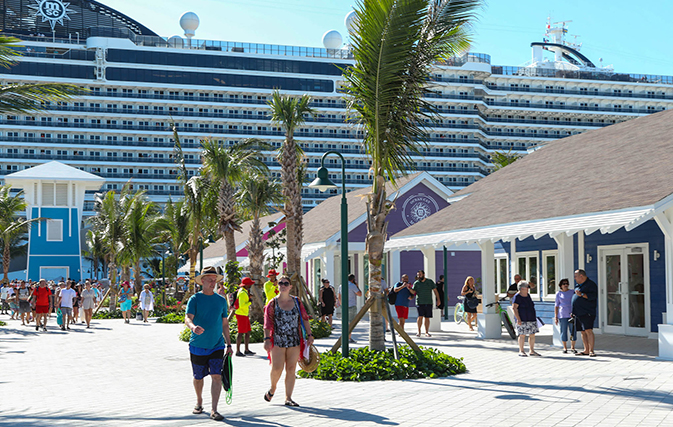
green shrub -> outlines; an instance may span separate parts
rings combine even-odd
[[[185,342],[189,342],[191,335],[191,331],[188,327],[184,326],[186,327],[179,333],[179,338],[180,340]]]
[[[422,347],[422,353],[417,353],[408,346],[400,346],[399,351],[400,360],[395,360],[392,348],[384,351],[372,351],[368,347],[358,348],[350,351],[349,358],[344,358],[340,352],[333,353],[329,351],[321,354],[321,359],[318,367],[312,374],[301,370],[297,372],[300,377],[324,380],[352,381],[394,380],[444,377],[466,372],[466,368],[462,360],[449,356],[436,349]]]
[[[2,321],[0,321],[0,326],[6,326],[7,324],[6,322]]]
[[[330,336],[332,332],[331,326],[326,322],[322,322],[317,319],[310,319],[310,325],[312,333],[315,339],[325,338]]]
[[[250,343],[259,343],[263,342],[264,334],[263,327],[260,323],[256,322],[251,322],[251,328]],[[236,341],[237,337],[237,325],[236,316],[229,322],[230,330],[230,335],[232,343]]]
[[[185,317],[185,313],[183,312],[174,312],[163,315],[156,320],[157,323],[184,323]]]

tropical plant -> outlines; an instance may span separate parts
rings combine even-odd
[[[0,87],[0,113],[17,112],[26,113],[41,110],[43,110],[47,103],[60,101],[71,98],[73,96],[84,94],[88,92],[87,90],[71,84],[24,84],[8,85]],[[21,54],[15,48],[20,46],[20,40],[12,37],[0,37],[0,66],[6,68],[10,68],[20,60]]]
[[[255,283],[251,289],[258,302],[251,307],[251,319],[262,322],[262,304],[264,300],[262,286],[262,277],[264,261],[264,243],[263,234],[260,222],[260,218],[271,213],[274,208],[282,203],[282,191],[279,183],[269,179],[268,173],[253,173],[245,176],[240,185],[238,200],[242,209],[253,217],[248,240],[248,255],[250,263],[250,274]]]
[[[287,231],[285,227],[277,232],[274,229],[278,223],[274,222],[269,222],[268,225],[269,229],[265,245],[272,250],[272,255],[266,260],[268,261],[267,265],[269,269],[279,269],[285,255],[279,249],[286,244],[286,239]]]
[[[468,28],[479,5],[480,0],[359,0],[355,10],[357,24],[350,33],[354,64],[344,70],[345,88],[349,109],[356,112],[355,119],[364,132],[363,144],[367,156],[371,161],[372,191],[367,197],[367,227],[366,248],[369,260],[369,272],[368,285],[373,294],[381,298],[381,266],[387,226],[386,218],[393,206],[386,193],[386,180],[394,185],[397,177],[413,167],[410,154],[418,152],[419,143],[427,142],[426,119],[436,120],[437,114],[432,104],[426,101],[428,75],[434,62],[463,51],[469,47]],[[381,312],[370,311],[370,347],[374,350],[385,349]]]
[[[103,235],[101,230],[91,229],[88,230],[85,238],[87,247],[84,251],[85,258],[91,261],[94,272],[95,278],[97,281],[99,278],[98,273],[99,267],[105,266],[107,256],[107,252],[105,246],[105,236]]]
[[[491,161],[494,165],[493,171],[496,171],[509,165],[513,163],[521,157],[521,156],[515,153],[512,153],[512,148],[507,152],[502,152],[498,151],[494,152],[491,156]]]
[[[269,169],[261,158],[260,147],[265,146],[261,141],[254,139],[249,139],[234,145],[227,146],[223,142],[210,139],[201,140],[204,169],[219,191],[217,200],[218,222],[218,230],[223,236],[225,240],[227,262],[236,260],[236,247],[234,233],[241,231],[240,220],[236,207],[236,190],[246,173],[258,172],[263,173]]]
[[[296,97],[282,96],[279,91],[274,91],[271,99],[268,103],[271,108],[271,121],[281,127],[285,133],[284,141],[279,151],[278,158],[281,168],[281,173],[284,202],[283,211],[285,215],[287,234],[286,252],[287,274],[294,280],[298,281],[301,273],[301,250],[303,243],[303,210],[301,194],[301,184],[298,151],[299,147],[294,138],[294,134],[298,126],[304,123],[306,116],[316,114],[310,106],[310,97],[306,95]],[[298,289],[298,285],[293,288]]]
[[[163,223],[164,233],[171,252],[171,260],[166,259],[166,277],[173,278],[177,277],[178,261],[182,254],[188,250],[190,230],[190,217],[189,212],[184,200],[180,200],[174,203],[170,196],[164,208]]]
[[[134,274],[135,292],[139,295],[142,290],[141,261],[155,254],[155,246],[161,237],[159,232],[161,223],[161,218],[156,204],[148,199],[145,195],[144,191],[139,191],[129,200],[128,207],[125,217],[126,240],[124,248],[133,267]]]
[[[178,168],[177,173],[178,181],[182,184],[184,192],[184,208],[189,219],[189,240],[187,252],[190,263],[189,288],[182,301],[186,301],[194,292],[196,259],[200,249],[201,243],[204,237],[213,234],[216,217],[210,213],[216,211],[217,191],[213,191],[216,186],[212,185],[209,177],[200,170],[198,174],[193,175],[187,170],[179,135],[176,127],[173,123],[174,149],[174,157]]]
[[[27,204],[21,196],[22,192],[12,195],[10,190],[10,186],[0,186],[0,244],[2,244],[2,253],[3,275],[2,283],[9,283],[8,274],[12,256],[16,256],[25,251],[25,240],[29,225],[36,222],[43,220],[43,218],[26,219],[18,216],[27,209]]]

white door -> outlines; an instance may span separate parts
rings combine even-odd
[[[599,279],[601,316],[601,321],[606,333],[648,336],[650,329],[649,308],[649,269],[647,253],[648,253],[647,245],[635,245],[626,247],[602,249],[600,254],[601,272]]]

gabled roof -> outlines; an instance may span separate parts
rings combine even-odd
[[[61,181],[84,181],[101,184],[106,180],[96,175],[80,170],[57,161],[53,161],[36,166],[4,176],[6,180],[35,180],[39,179]]]
[[[521,224],[553,218],[561,218],[642,208],[657,209],[673,191],[673,174],[670,170],[673,159],[673,110],[670,110],[555,141],[456,193],[454,198],[465,197],[435,214],[397,233],[391,241],[410,236],[433,235],[443,232],[478,230],[505,224]],[[604,232],[614,231],[616,224]],[[635,221],[622,224],[634,225]],[[640,222],[648,216],[640,216]]]
[[[222,257],[226,255],[226,246],[224,238],[222,238],[203,249],[204,261],[209,258]],[[242,232],[238,232],[234,233],[237,251],[238,251],[246,247],[252,223],[252,219],[241,224]],[[283,213],[278,212],[273,214],[260,218],[260,225],[263,230],[267,230],[269,222],[280,222],[284,217]],[[198,264],[198,256],[197,258],[197,266]]]
[[[340,207],[342,195],[338,194],[325,200],[305,214],[303,219],[304,231],[304,244],[323,242],[340,233]],[[396,180],[397,189],[390,182],[386,182],[386,189],[389,199],[395,198],[397,192],[402,194],[419,182],[424,182],[448,197],[452,194],[450,190],[426,172],[418,172]],[[346,197],[348,205],[348,219],[349,229],[363,221],[366,214],[366,195],[371,192],[371,186],[346,193]],[[355,220],[359,222],[354,224]]]

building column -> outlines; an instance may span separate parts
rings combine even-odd
[[[585,269],[586,254],[585,251],[585,236],[584,231],[580,231],[579,233],[578,231],[578,269]],[[572,281],[571,284],[573,283]]]
[[[517,239],[515,237],[510,243],[510,272],[509,277],[510,283],[507,285],[514,283],[514,276],[519,272],[517,271],[518,267],[516,257],[516,243]]]
[[[663,258],[665,265],[665,287],[666,311],[663,315],[663,324],[658,325],[659,358],[669,360],[673,360],[673,209],[669,209],[663,213],[655,216],[655,220],[665,236],[665,242]],[[658,260],[654,262],[662,262]]]
[[[364,253],[359,252],[352,254],[354,264],[357,264],[357,271],[353,273],[355,274],[358,281],[359,288],[362,292],[362,296],[357,297],[357,304],[358,312],[362,307],[366,299],[365,286],[368,288],[369,282],[369,276],[365,277],[365,270],[364,266],[365,262],[364,257]]]
[[[558,258],[559,266],[558,270],[560,277],[556,278],[557,282],[562,278],[566,278],[572,282],[574,274],[574,258],[573,237],[564,233],[553,238],[557,244],[559,257]]]
[[[479,244],[481,251],[481,270],[482,300],[483,314],[478,314],[478,337],[484,339],[501,338],[502,332],[500,317],[496,312],[495,306],[489,307],[485,306],[496,301],[496,295],[490,290],[495,282],[494,253],[494,244],[491,240]]]
[[[434,281],[436,277],[436,252],[434,247],[427,247],[422,249],[424,261],[424,265],[425,277],[433,280]],[[441,332],[441,310],[436,308],[437,301],[433,291],[433,310],[429,328],[429,332]]]

